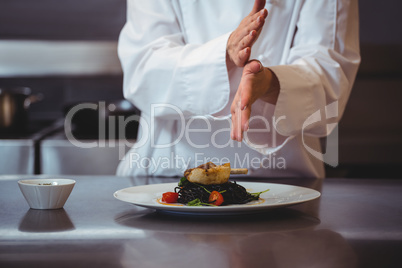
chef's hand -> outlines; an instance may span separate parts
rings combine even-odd
[[[251,51],[251,47],[257,39],[259,35],[264,24],[266,18],[269,12],[264,8],[266,0],[255,0],[253,8],[250,14],[243,19],[237,29],[233,31],[228,40],[226,49],[227,55],[228,66],[234,64],[239,67],[243,67],[249,59]]]
[[[243,138],[243,133],[248,130],[252,104],[259,99],[272,104],[276,104],[280,92],[279,82],[275,74],[269,69],[265,67],[257,60],[252,60],[245,65],[240,83],[232,104],[231,107],[232,120],[231,133],[231,139],[241,142]]]

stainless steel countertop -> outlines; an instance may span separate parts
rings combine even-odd
[[[337,179],[313,180],[307,179],[261,180],[267,182],[291,184],[313,188],[323,193],[319,199],[291,207],[272,210],[253,215],[206,217],[169,215],[142,208],[117,200],[113,196],[113,192],[130,186],[177,181],[177,179],[155,178],[135,178],[104,176],[65,176],[77,180],[75,187],[63,209],[59,210],[31,210],[17,186],[17,180],[28,176],[0,176],[0,267],[210,267],[402,267],[401,249],[402,245],[402,180],[358,179]]]

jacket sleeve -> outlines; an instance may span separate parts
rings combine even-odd
[[[284,118],[284,120],[278,120],[276,127],[277,132],[285,136],[295,136],[301,133],[312,136],[321,137],[328,135],[336,125],[328,122],[339,122],[345,108],[360,62],[358,20],[358,7],[357,0],[332,0],[324,1],[306,0],[301,7],[292,46],[283,65],[269,67],[276,75],[280,83],[281,91],[274,112],[275,118]]]
[[[170,1],[149,0],[145,1],[135,0],[128,0],[127,11],[127,21],[120,34],[118,52],[124,74],[124,96],[131,101],[145,114],[150,114],[154,117],[176,119],[183,116],[188,117],[196,115],[206,115],[218,112],[228,103],[230,88],[225,60],[226,52],[226,45],[229,33],[216,38],[204,44],[185,44],[185,34],[179,22],[180,10]],[[152,104],[156,104],[156,108],[151,111]]]

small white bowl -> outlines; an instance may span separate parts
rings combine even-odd
[[[33,209],[59,209],[63,207],[69,196],[75,184],[75,180],[67,179],[55,178],[57,179],[37,179],[21,180],[17,182],[22,193],[29,205]]]

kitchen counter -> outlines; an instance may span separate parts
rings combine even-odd
[[[117,177],[111,176],[64,176],[76,180],[76,185],[62,210],[31,210],[18,187],[17,181],[28,176],[0,176],[0,267],[210,267],[383,267],[402,267],[402,184],[402,180],[370,179],[327,179],[323,180],[303,179],[266,179],[257,181],[289,184],[313,188],[321,192],[322,196],[318,199],[294,206],[269,210],[259,214],[203,217],[197,216],[170,215],[139,207],[117,200],[112,196],[115,191],[132,186],[176,181],[178,179]],[[41,175],[28,178],[41,178],[49,176]]]

